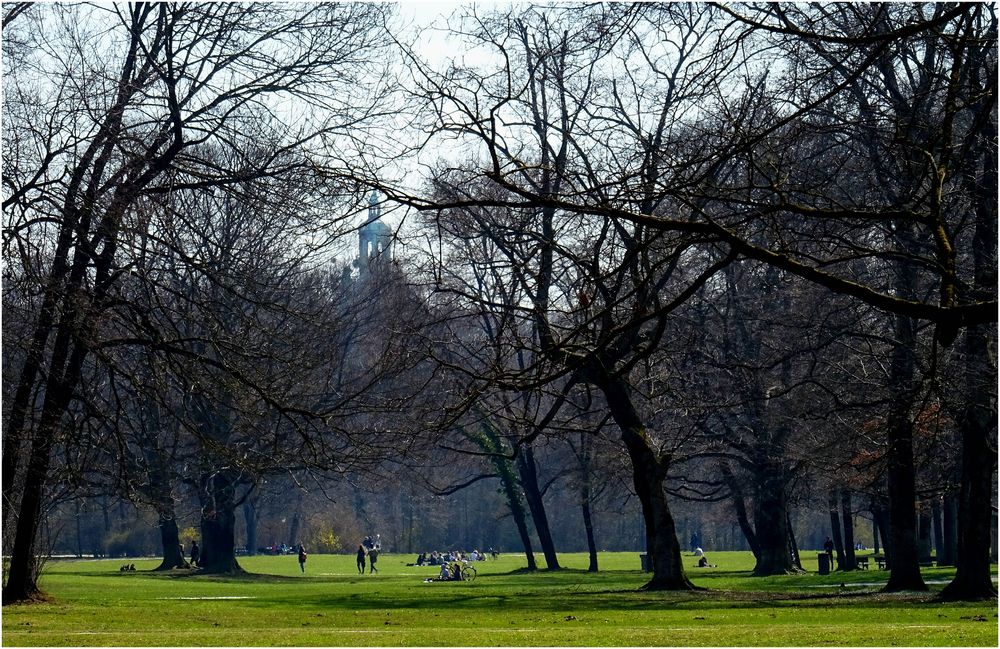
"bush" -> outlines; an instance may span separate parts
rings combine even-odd
[[[343,549],[342,543],[340,539],[333,530],[331,526],[323,525],[318,528],[308,539],[306,545],[307,549],[311,552],[322,553],[334,553]]]

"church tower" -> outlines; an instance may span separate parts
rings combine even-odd
[[[359,256],[355,263],[359,269],[360,277],[367,277],[375,265],[386,262],[391,259],[393,234],[391,230],[380,218],[381,207],[377,191],[373,191],[369,198],[369,208],[367,220],[359,231]]]

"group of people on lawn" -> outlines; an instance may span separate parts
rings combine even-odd
[[[367,535],[358,548],[356,556],[359,574],[364,574],[366,566],[366,558],[370,569],[369,574],[378,572],[376,565],[379,554],[381,550],[381,544],[380,535],[376,534],[374,538]]]
[[[467,554],[457,550],[453,550],[446,554],[435,551],[431,552],[429,556],[427,553],[420,553],[417,557],[413,565],[418,566],[430,566],[445,565],[455,562],[468,562],[485,561],[489,553],[495,560],[500,554],[491,547],[487,552],[482,552],[476,549]]]
[[[461,581],[463,580],[461,563],[456,562],[451,564],[441,564],[441,568],[437,580],[440,581]]]
[[[441,565],[441,570],[438,579],[450,581],[462,580],[462,565],[470,562],[487,560],[487,553],[476,549],[467,555],[460,551],[454,550],[446,554],[435,551],[428,556],[425,552],[418,555],[415,566],[431,565]],[[359,545],[356,556],[359,574],[364,574],[367,566],[370,574],[378,572],[376,565],[381,548],[380,534],[373,537],[367,535]],[[197,542],[193,540],[190,551],[191,562],[192,566],[200,566],[203,559]],[[301,542],[297,547],[297,552],[300,569],[304,574],[307,553]],[[496,559],[499,553],[491,547],[488,552]],[[182,557],[185,553],[182,544],[180,550]]]

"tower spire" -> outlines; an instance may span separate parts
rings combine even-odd
[[[369,198],[369,206],[368,223],[374,222],[380,218],[380,210],[379,199],[377,190],[373,190]]]

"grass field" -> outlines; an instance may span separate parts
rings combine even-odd
[[[636,591],[644,580],[636,553],[601,554],[601,573],[587,574],[585,554],[559,555],[566,571],[523,573],[524,556],[508,555],[478,565],[480,578],[471,583],[422,582],[438,570],[405,566],[414,556],[382,555],[377,575],[358,576],[352,555],[310,555],[305,574],[300,574],[295,556],[241,558],[241,565],[253,574],[234,578],[144,572],[159,563],[152,559],[135,561],[137,573],[119,573],[120,560],[50,562],[41,581],[49,602],[3,607],[2,642],[5,646],[508,646],[608,646],[998,646],[997,603],[941,604],[932,599],[953,572],[943,567],[924,571],[933,593],[884,595],[877,592],[889,573],[875,570],[823,576],[811,574],[765,578],[751,578],[752,557],[747,553],[710,553],[719,568],[697,569],[694,557],[684,557],[694,582],[711,590],[695,593],[648,593]],[[816,570],[815,554],[809,554],[806,569]]]

